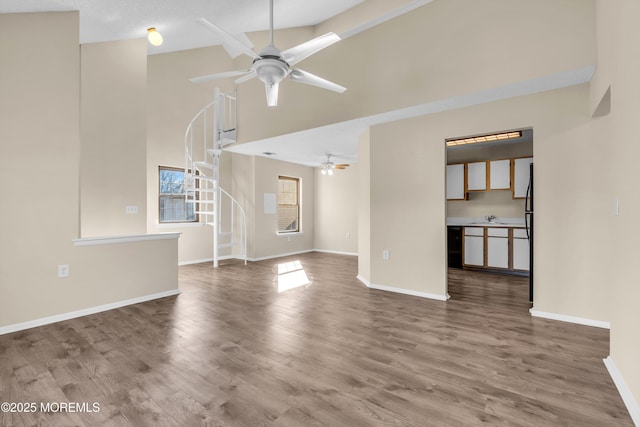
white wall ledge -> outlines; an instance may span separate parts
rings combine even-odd
[[[127,243],[144,241],[161,240],[175,239],[179,238],[182,233],[178,232],[167,232],[165,233],[161,233],[138,235],[108,236],[73,239],[74,246],[89,246],[113,244]]]

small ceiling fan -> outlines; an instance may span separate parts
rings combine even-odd
[[[331,154],[327,155],[327,160],[321,164],[322,169],[321,172],[324,175],[329,175],[329,176],[333,175],[333,170],[335,169],[339,170],[343,170],[350,166],[349,164],[335,164],[335,163],[331,161]]]
[[[293,81],[323,88],[342,94],[347,88],[300,69],[292,67],[310,56],[340,40],[337,34],[330,32],[284,51],[280,51],[274,44],[273,37],[273,0],[270,0],[270,44],[256,54],[253,50],[218,26],[205,18],[201,18],[197,22],[217,35],[226,43],[253,59],[253,63],[250,69],[217,73],[191,78],[190,81],[196,83],[237,76],[243,76],[235,80],[236,84],[242,83],[257,76],[265,85],[266,97],[268,106],[277,106],[279,84],[287,75]]]

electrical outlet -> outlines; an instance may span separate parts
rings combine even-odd
[[[620,215],[620,211],[619,200],[617,197],[615,200],[614,198],[614,214],[615,216],[619,216]]]
[[[138,214],[138,206],[126,206],[126,213],[129,214]]]
[[[62,265],[58,265],[58,278],[64,278],[69,276],[69,266],[68,264],[64,264]]]
[[[390,253],[389,250],[383,250],[383,260],[388,261],[390,257]]]
[[[349,239],[350,239],[350,232],[347,232],[346,234],[346,238]]]

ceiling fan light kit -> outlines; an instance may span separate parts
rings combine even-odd
[[[318,87],[339,93],[343,93],[347,88],[300,69],[291,68],[297,63],[335,43],[340,40],[339,36],[331,32],[281,52],[273,43],[273,0],[270,0],[270,43],[258,55],[250,48],[218,26],[204,18],[200,18],[197,22],[221,38],[224,42],[240,51],[253,59],[252,67],[248,70],[235,71],[211,74],[190,79],[193,83],[197,83],[234,76],[242,76],[233,82],[239,84],[256,77],[264,83],[268,106],[277,106],[279,87],[280,82],[289,76],[292,81]]]
[[[350,166],[349,164],[336,164],[332,161],[331,160],[332,155],[327,155],[327,160],[320,165],[322,166],[321,173],[322,175],[326,175],[330,176],[334,174],[334,169],[338,169],[343,170]]]

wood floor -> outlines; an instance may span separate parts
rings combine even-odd
[[[368,289],[355,279],[358,260],[354,257],[315,253],[242,265],[234,263],[215,270],[208,264],[180,267],[180,295],[7,335],[0,336],[0,402],[97,402],[100,412],[0,413],[0,425],[219,426],[466,426],[481,425],[522,426],[632,426],[632,422],[601,360],[608,355],[608,330],[533,318],[528,313],[526,278],[451,270],[450,275],[450,302],[443,302]],[[281,292],[277,289],[303,283],[306,275],[310,284]]]

